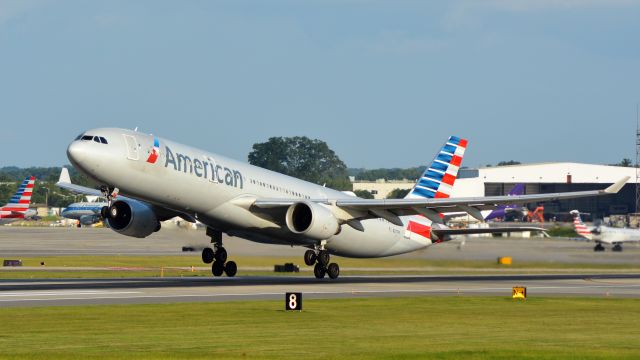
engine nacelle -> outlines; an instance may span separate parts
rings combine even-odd
[[[300,234],[316,240],[324,240],[340,232],[340,226],[337,219],[329,209],[323,206],[313,202],[298,202],[289,207],[286,214],[286,224],[290,231],[296,234]]]
[[[133,237],[142,238],[149,236],[160,228],[160,224],[152,208],[148,205],[138,201],[128,199],[126,200],[119,200],[114,202],[109,209],[107,221],[108,225],[115,231],[121,234]]]

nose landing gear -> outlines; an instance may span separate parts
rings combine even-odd
[[[216,277],[222,276],[224,272],[229,277],[234,277],[237,272],[237,264],[233,261],[227,261],[228,254],[226,250],[222,245],[222,232],[216,231],[209,228],[207,230],[207,235],[211,237],[211,241],[213,245],[213,248],[209,247],[203,249],[202,254],[202,259],[204,263],[208,264],[212,263],[212,274]]]
[[[332,279],[336,279],[339,277],[340,271],[339,265],[336,263],[330,263],[330,255],[328,251],[323,249],[321,245],[321,249],[317,251],[311,250],[307,250],[304,255],[304,260],[306,265],[310,266],[314,266],[314,274],[316,278],[321,279],[328,275]]]

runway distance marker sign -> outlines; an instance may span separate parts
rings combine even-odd
[[[300,292],[287,292],[285,295],[285,310],[288,311],[302,311],[302,293]]]

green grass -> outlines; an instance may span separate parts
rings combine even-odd
[[[303,313],[282,311],[284,301],[231,302],[225,303],[192,303],[157,305],[129,305],[0,309],[0,358],[24,359],[73,358],[145,359],[170,358],[324,359],[371,358],[410,359],[602,359],[606,358],[633,359],[640,357],[640,339],[637,335],[640,316],[640,300],[603,298],[531,298],[525,302],[512,300],[506,297],[435,297],[331,300],[305,300]]]
[[[0,279],[47,278],[153,277],[168,276],[210,276],[210,270],[190,271],[190,267],[208,267],[201,262],[199,254],[195,253],[191,256],[63,256],[21,258],[24,266],[39,267],[44,270],[22,270],[18,268],[0,268]],[[432,260],[411,258],[361,259],[336,258],[343,270],[343,275],[356,274],[454,274],[493,273],[497,274],[516,271],[520,273],[560,272],[573,271],[578,272],[601,271],[640,271],[640,266],[633,264],[585,264],[542,262],[522,262],[516,261],[510,266],[498,265],[496,261],[464,260]],[[274,264],[295,263],[303,269],[312,269],[303,264],[302,259],[294,257],[232,257],[239,265],[239,275],[261,275],[274,274],[271,270]],[[60,268],[94,267],[97,269],[60,270]],[[40,267],[41,261],[47,265]],[[254,268],[265,268],[260,270]]]
[[[547,230],[547,234],[551,236],[552,237],[564,237],[575,238],[579,237],[573,226],[555,226]]]

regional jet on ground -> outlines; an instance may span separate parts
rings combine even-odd
[[[546,194],[465,198],[449,198],[467,144],[466,140],[453,136],[448,139],[434,160],[405,199],[385,200],[363,199],[338,191],[154,136],[123,129],[103,128],[88,131],[77,137],[67,148],[68,158],[76,168],[100,185],[100,191],[63,182],[57,185],[76,192],[107,197],[110,206],[103,208],[102,215],[113,230],[128,236],[145,237],[160,229],[160,221],[178,216],[191,221],[199,220],[207,226],[207,235],[211,237],[212,247],[203,249],[202,258],[205,263],[211,263],[214,276],[235,276],[237,263],[227,260],[227,253],[222,244],[222,233],[257,242],[307,247],[304,257],[306,265],[313,266],[316,278],[339,277],[339,265],[330,261],[331,254],[361,258],[390,256],[422,249],[436,243],[450,240],[452,235],[519,231],[514,228],[451,229],[444,224],[443,217],[448,213],[465,212],[482,221],[482,210],[492,210],[501,205],[516,204],[617,193],[629,178],[625,178],[603,190]],[[533,227],[520,227],[520,231],[541,230]]]
[[[612,251],[623,251],[622,243],[629,242],[640,242],[640,229],[618,228],[601,225],[589,229],[583,222],[580,216],[580,212],[577,210],[573,210],[570,212],[573,216],[575,229],[579,236],[596,243],[593,251],[605,251],[603,244],[613,245]]]
[[[28,176],[21,184],[15,194],[10,199],[8,204],[0,208],[0,223],[2,224],[14,221],[20,219],[29,219],[36,215],[36,211],[29,209],[29,207],[35,183],[35,176]]]

